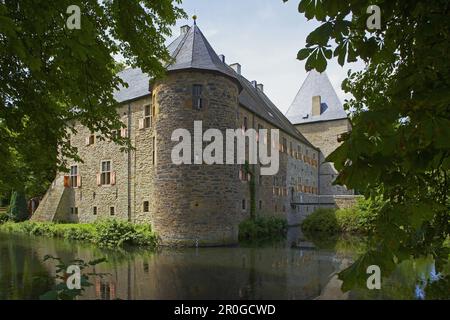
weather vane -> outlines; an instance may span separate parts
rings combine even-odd
[[[196,25],[197,15],[193,15],[193,17],[192,17],[194,21],[194,25]]]

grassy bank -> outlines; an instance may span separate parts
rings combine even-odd
[[[345,209],[326,209],[322,208],[315,211],[304,220],[301,226],[303,231],[307,233],[338,234],[340,233],[363,234],[368,234],[374,229],[379,210],[382,203],[381,201],[375,201],[360,199],[354,207]]]
[[[13,233],[64,239],[71,240],[77,240],[89,242],[100,246],[113,248],[125,246],[137,246],[156,247],[157,243],[157,238],[154,232],[152,232],[150,225],[139,225],[121,221],[113,220],[107,220],[90,224],[65,224],[27,221],[18,223],[8,221],[0,225],[0,231]]]
[[[284,237],[286,233],[287,229],[287,221],[284,219],[276,217],[257,217],[253,219],[247,219],[241,222],[239,226],[239,240],[244,241],[248,241],[263,240],[267,239]]]

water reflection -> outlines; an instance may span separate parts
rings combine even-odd
[[[333,248],[317,249],[313,243],[304,240],[298,229],[291,229],[286,240],[275,244],[267,244],[262,247],[244,246],[238,247],[212,248],[163,249],[158,252],[141,250],[125,251],[110,251],[79,243],[36,237],[29,237],[0,234],[0,299],[36,299],[51,288],[55,273],[54,261],[42,262],[43,257],[47,254],[59,257],[65,261],[80,258],[86,261],[106,257],[108,261],[94,267],[94,272],[111,274],[103,278],[92,279],[93,286],[88,288],[82,298],[107,300],[118,299],[309,299],[386,298],[386,292],[370,293],[356,291],[346,295],[340,291],[340,282],[335,274],[350,264],[358,250],[348,243],[337,245]],[[415,283],[405,286],[401,281],[393,280],[392,284],[408,294],[409,298],[415,298]],[[411,267],[404,267],[407,272],[411,272]]]

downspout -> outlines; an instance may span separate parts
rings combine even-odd
[[[127,207],[128,221],[130,222],[132,221],[131,212],[131,159],[131,148],[129,145],[127,152],[127,203]],[[131,115],[131,105],[129,102],[128,107],[128,114],[127,135],[131,142],[131,126],[132,122]]]

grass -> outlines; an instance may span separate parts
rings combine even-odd
[[[76,240],[89,242],[104,247],[116,248],[126,246],[135,246],[156,247],[158,243],[156,234],[151,229],[150,225],[140,225],[122,221],[114,220],[107,220],[89,224],[70,224],[43,222],[28,221],[17,223],[9,221],[0,224],[0,231],[37,236],[43,236],[53,238],[60,238],[70,240]]]
[[[287,229],[287,221],[281,218],[270,216],[272,217],[257,217],[253,219],[247,219],[241,222],[239,226],[239,240],[249,241],[262,240],[281,237],[285,236]]]

